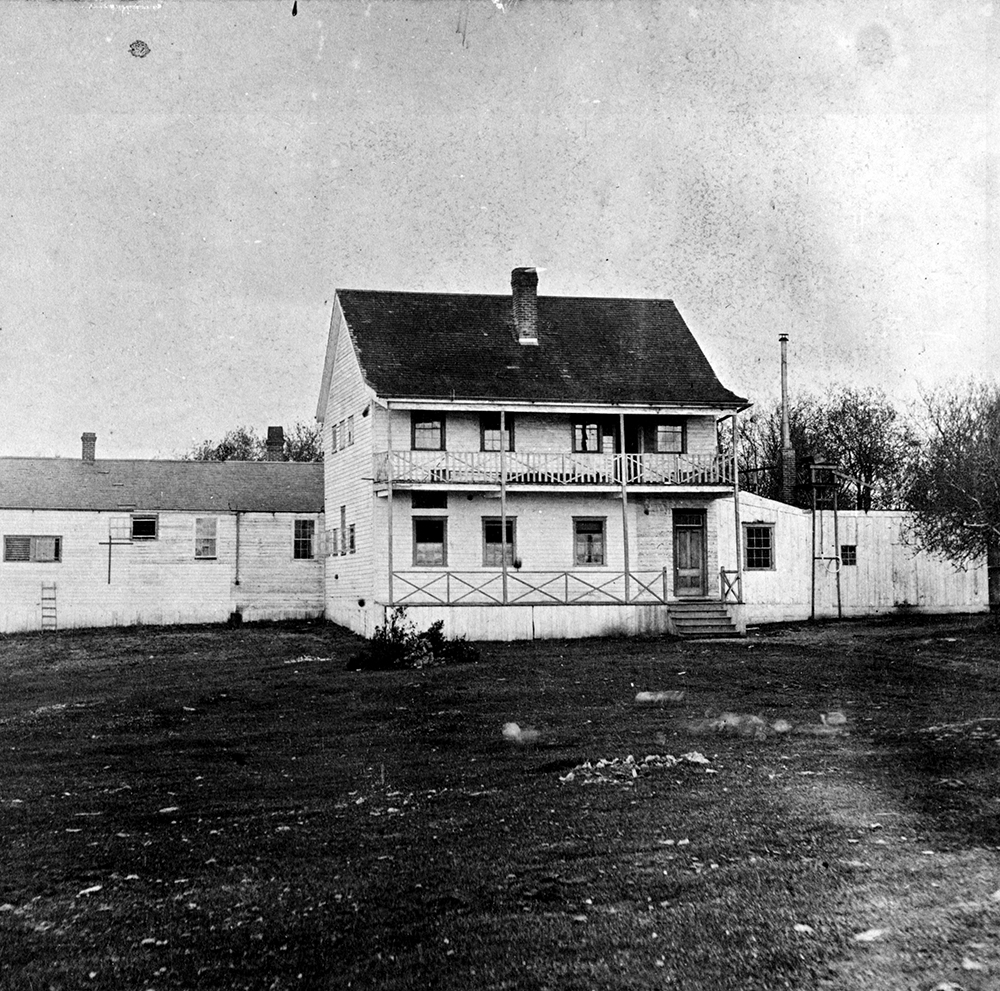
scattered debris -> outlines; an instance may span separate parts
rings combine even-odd
[[[566,783],[579,780],[583,784],[608,783],[630,785],[642,774],[654,769],[674,767],[683,762],[698,764],[709,763],[708,759],[698,752],[691,752],[679,758],[669,755],[648,755],[640,762],[632,754],[624,758],[604,759],[593,762],[588,761],[571,769],[566,775],[560,776],[559,781]]]
[[[828,726],[844,726],[847,722],[847,717],[842,711],[836,710],[834,711],[824,712],[820,714],[821,724]]]
[[[793,926],[795,932],[811,935],[815,935],[815,931],[810,925],[799,923]]]
[[[878,940],[886,934],[887,930],[874,928],[857,934],[853,938],[855,942],[873,942]]]
[[[95,885],[90,887],[83,889],[77,893],[77,897],[86,896],[97,892],[103,889],[103,885]]]
[[[684,690],[653,691],[641,691],[636,694],[635,699],[636,703],[679,702],[683,701],[685,694]]]
[[[310,663],[329,663],[332,658],[308,655],[302,655],[296,658],[283,661],[283,665],[294,665]]]
[[[504,738],[512,742],[520,744],[528,744],[536,742],[539,738],[540,734],[537,730],[529,726],[521,727],[517,722],[509,722],[504,724],[502,731]]]
[[[962,969],[968,971],[983,971],[987,970],[987,966],[980,962],[974,960],[967,956],[963,958],[961,965]]]

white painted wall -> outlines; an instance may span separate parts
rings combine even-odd
[[[375,405],[372,392],[366,385],[338,303],[333,314],[334,331],[337,335],[331,381],[322,428],[324,456],[324,499],[326,514],[325,603],[327,617],[335,622],[354,628],[369,607],[374,595],[375,556],[378,537],[374,527],[372,472],[374,450],[385,448],[375,440],[384,430],[384,410]],[[354,444],[336,451],[332,449],[332,429],[350,416],[354,417]],[[355,527],[355,553],[341,553],[344,541],[340,534],[342,505],[347,524]],[[333,530],[338,530],[336,547],[333,540]]]
[[[838,512],[839,543],[857,545],[857,566],[841,566],[841,599],[843,616],[858,616],[911,611],[934,613],[983,611],[988,608],[985,560],[964,571],[956,569],[951,562],[917,549],[907,538],[908,513],[897,511],[873,511],[868,514],[856,510]],[[742,523],[767,522],[774,524],[775,569],[771,571],[744,571],[745,618],[749,624],[809,619],[811,611],[812,514],[802,510],[743,492],[740,497]],[[816,563],[816,618],[837,616],[836,561]],[[723,501],[722,519],[729,521],[720,527],[721,560],[727,569],[736,569],[732,498]],[[832,511],[817,515],[816,555],[836,555]]]
[[[0,535],[53,535],[62,537],[62,559],[59,563],[0,562],[0,630],[7,632],[40,629],[42,583],[56,582],[58,628],[116,625],[222,622],[238,609],[247,620],[318,617],[323,613],[322,560],[293,560],[293,528],[295,519],[313,519],[318,533],[324,524],[322,514],[240,513],[239,585],[237,580],[236,517],[232,514],[159,512],[158,539],[111,547],[111,578],[108,582],[108,539],[110,519],[127,520],[129,514],[79,511],[1,510]],[[204,560],[194,558],[195,518],[213,516],[217,519],[217,558]]]

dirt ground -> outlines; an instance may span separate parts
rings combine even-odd
[[[0,640],[0,986],[11,989],[404,988],[785,988],[980,991],[1000,987],[1000,780],[1000,683],[996,634],[975,617],[763,628],[741,641],[682,641],[666,638],[483,644],[480,664],[383,673],[346,670],[359,641],[330,624],[149,628],[12,636]]]

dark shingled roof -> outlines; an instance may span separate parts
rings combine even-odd
[[[368,384],[383,397],[525,400],[586,403],[634,403],[740,407],[747,402],[722,386],[671,300],[556,297],[538,296],[538,346],[518,344],[511,296],[340,290],[336,292]]]
[[[234,510],[253,512],[316,513],[323,511],[324,495],[322,463],[272,462],[218,462],[98,459],[91,464],[78,459],[7,457],[0,459],[0,509],[119,510],[171,510],[201,512],[223,512]]]

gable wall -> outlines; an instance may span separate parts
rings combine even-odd
[[[326,548],[325,569],[327,618],[349,626],[360,610],[359,600],[372,600],[375,551],[372,469],[378,418],[385,412],[374,403],[371,391],[365,383],[350,336],[337,306],[334,318],[339,326],[325,416],[322,426],[324,457],[324,485],[326,524]],[[336,451],[332,450],[332,427],[352,415],[354,419],[354,445]],[[342,506],[346,506],[346,523],[355,525],[356,553],[341,554],[341,546],[347,542],[340,535]],[[333,529],[338,530],[337,545],[333,540]]]

